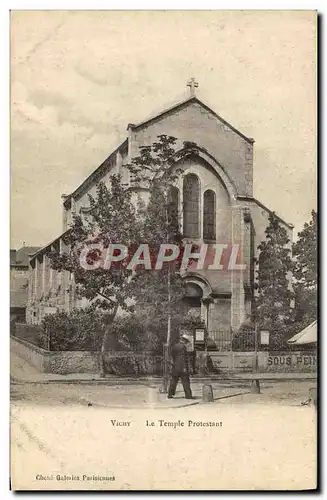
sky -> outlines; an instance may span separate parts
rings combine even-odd
[[[42,246],[61,234],[62,210],[61,195],[71,193],[126,137],[128,123],[140,122],[155,111],[188,96],[187,80],[194,76],[199,83],[197,96],[244,134],[255,139],[254,154],[254,196],[288,222],[294,223],[294,236],[310,218],[311,209],[316,208],[316,54],[315,12],[307,11],[32,11],[11,11],[11,248],[18,248],[23,245]]]

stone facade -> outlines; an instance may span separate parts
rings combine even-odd
[[[246,137],[194,96],[185,101],[140,124],[128,126],[128,137],[121,146],[108,157],[102,165],[71,194],[63,196],[63,233],[68,229],[73,213],[82,213],[88,207],[88,193],[95,194],[96,186],[100,180],[110,186],[110,175],[119,172],[123,177],[124,182],[134,189],[126,165],[139,151],[140,146],[152,144],[160,134],[172,135],[178,139],[177,150],[184,150],[184,157],[176,165],[182,172],[176,184],[179,194],[180,221],[183,228],[183,184],[187,175],[197,176],[199,187],[199,235],[192,240],[196,243],[203,243],[204,192],[210,190],[215,199],[214,228],[216,237],[208,244],[239,244],[245,270],[191,270],[184,278],[200,290],[198,309],[214,339],[221,330],[227,331],[236,330],[251,311],[253,299],[255,275],[253,261],[258,246],[263,239],[270,211],[253,198],[253,139]],[[86,305],[85,301],[76,299],[74,277],[68,273],[57,273],[50,269],[45,251],[55,245],[62,249],[62,240],[60,236],[30,259],[30,282],[27,320],[33,323],[39,323],[45,314],[59,309],[68,310]],[[281,220],[289,235],[292,240],[292,226]],[[141,196],[147,201],[149,193],[142,189],[135,197]],[[185,146],[185,141],[193,146]]]

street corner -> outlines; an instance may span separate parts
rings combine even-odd
[[[134,386],[117,386],[113,387],[98,388],[96,392],[92,390],[84,394],[80,394],[79,403],[86,406],[91,407],[130,409],[150,409],[179,408],[196,405],[201,402],[201,395],[195,395],[193,399],[185,399],[183,392],[177,392],[175,397],[169,399],[167,393],[160,393],[158,387]]]
[[[181,393],[177,393],[175,397],[169,398],[167,393],[158,393],[157,401],[155,407],[158,408],[180,408],[184,407],[197,405],[203,401],[200,395],[193,395],[192,399],[188,399]]]

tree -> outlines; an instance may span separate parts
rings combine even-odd
[[[298,241],[293,244],[293,251],[294,263],[293,270],[295,299],[295,320],[298,325],[298,328],[306,326],[316,319],[317,315],[317,212],[312,209],[310,222],[304,224],[303,230],[298,233]]]
[[[105,250],[109,248],[110,243],[117,243],[129,246],[134,246],[140,241],[139,226],[134,205],[131,200],[132,193],[122,184],[120,175],[111,175],[111,184],[109,188],[103,183],[98,184],[95,198],[89,194],[90,207],[87,219],[83,219],[78,213],[74,215],[72,225],[63,239],[67,248],[65,252],[61,253],[54,251],[49,253],[52,267],[60,271],[68,271],[74,274],[77,295],[88,299],[92,304],[93,308],[105,311],[104,320],[106,324],[100,350],[100,369],[102,376],[104,372],[104,353],[111,325],[115,318],[119,309],[130,313],[135,309],[132,301],[135,289],[134,285],[133,270],[128,269],[126,260],[118,266],[112,265],[109,269],[101,265],[97,266],[96,263],[102,264],[101,260],[105,254]],[[86,269],[81,263],[82,252],[86,250],[86,261],[92,269]]]
[[[258,264],[257,275],[255,309],[256,322],[259,328],[269,329],[272,348],[278,348],[283,344],[286,326],[291,322],[293,313],[291,306],[291,301],[295,297],[290,285],[292,266],[290,241],[285,229],[281,225],[279,220],[273,212],[269,217],[269,224],[265,231],[266,239],[260,244],[258,248],[260,252],[259,257],[256,262]]]
[[[183,252],[182,235],[180,231],[178,208],[178,203],[175,197],[174,185],[181,172],[176,166],[176,162],[181,156],[176,151],[176,138],[165,135],[159,135],[157,140],[152,145],[140,147],[140,155],[133,159],[132,163],[129,167],[135,182],[145,185],[149,188],[150,196],[147,208],[143,207],[143,239],[149,244],[154,256],[158,255],[161,244],[176,244],[180,250],[178,256],[171,262],[164,263],[161,269],[152,269],[151,273],[143,270],[138,273],[138,280],[142,294],[138,299],[138,305],[147,310],[149,321],[156,321],[167,324],[167,332],[165,342],[165,351],[164,389],[166,389],[168,373],[167,366],[172,335],[176,335],[178,326],[185,322],[185,311],[182,300],[185,293],[185,284],[180,269]]]
[[[172,187],[180,172],[174,166],[176,160],[180,157],[176,151],[177,138],[161,135],[152,145],[141,147],[139,155],[134,158],[128,167],[132,174],[131,187],[123,185],[119,175],[112,175],[109,189],[102,183],[98,184],[95,198],[89,195],[90,206],[86,219],[78,214],[74,214],[73,223],[64,238],[67,249],[65,253],[49,252],[53,268],[61,271],[65,270],[73,273],[77,288],[77,294],[88,299],[94,308],[106,311],[105,319],[106,325],[101,345],[100,358],[101,373],[104,374],[104,355],[105,347],[118,311],[133,312],[137,309],[146,309],[149,322],[152,318],[167,322],[168,344],[171,336],[171,328],[183,315],[181,305],[184,283],[178,268],[182,253],[171,263],[164,263],[161,269],[154,269],[154,264],[162,243],[181,245],[182,237],[179,230],[177,207],[172,195]],[[111,244],[120,244],[129,248],[129,255],[120,262],[109,267],[101,265],[103,258],[101,247],[106,251]],[[141,242],[149,245],[152,265],[152,270],[145,269],[142,264],[129,268],[130,256],[139,246]],[[140,199],[135,204],[134,195],[139,191],[132,188],[141,186],[151,194],[148,204]],[[95,248],[87,250],[86,261],[92,269],[85,269],[81,264],[81,256],[86,247],[94,244]]]
[[[148,309],[149,313],[158,317],[167,318],[169,331],[169,322],[173,316],[181,316],[181,300],[184,294],[184,281],[180,272],[180,265],[183,255],[183,237],[180,230],[178,207],[174,194],[174,185],[181,171],[175,164],[182,156],[176,149],[177,138],[163,134],[158,136],[158,140],[147,146],[140,147],[140,154],[134,158],[129,166],[134,182],[147,187],[150,193],[148,204],[139,206],[138,213],[143,221],[142,238],[150,245],[151,256],[154,260],[158,254],[161,244],[175,244],[180,250],[178,255],[171,263],[165,262],[160,270],[152,268],[151,273],[139,269],[137,279],[141,286],[142,294],[138,299],[138,304]],[[183,143],[190,148],[194,143]]]

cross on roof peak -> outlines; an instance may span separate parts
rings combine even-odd
[[[190,96],[193,97],[195,96],[195,88],[198,88],[199,85],[198,82],[196,82],[195,78],[192,77],[187,83],[187,86],[190,87]]]

